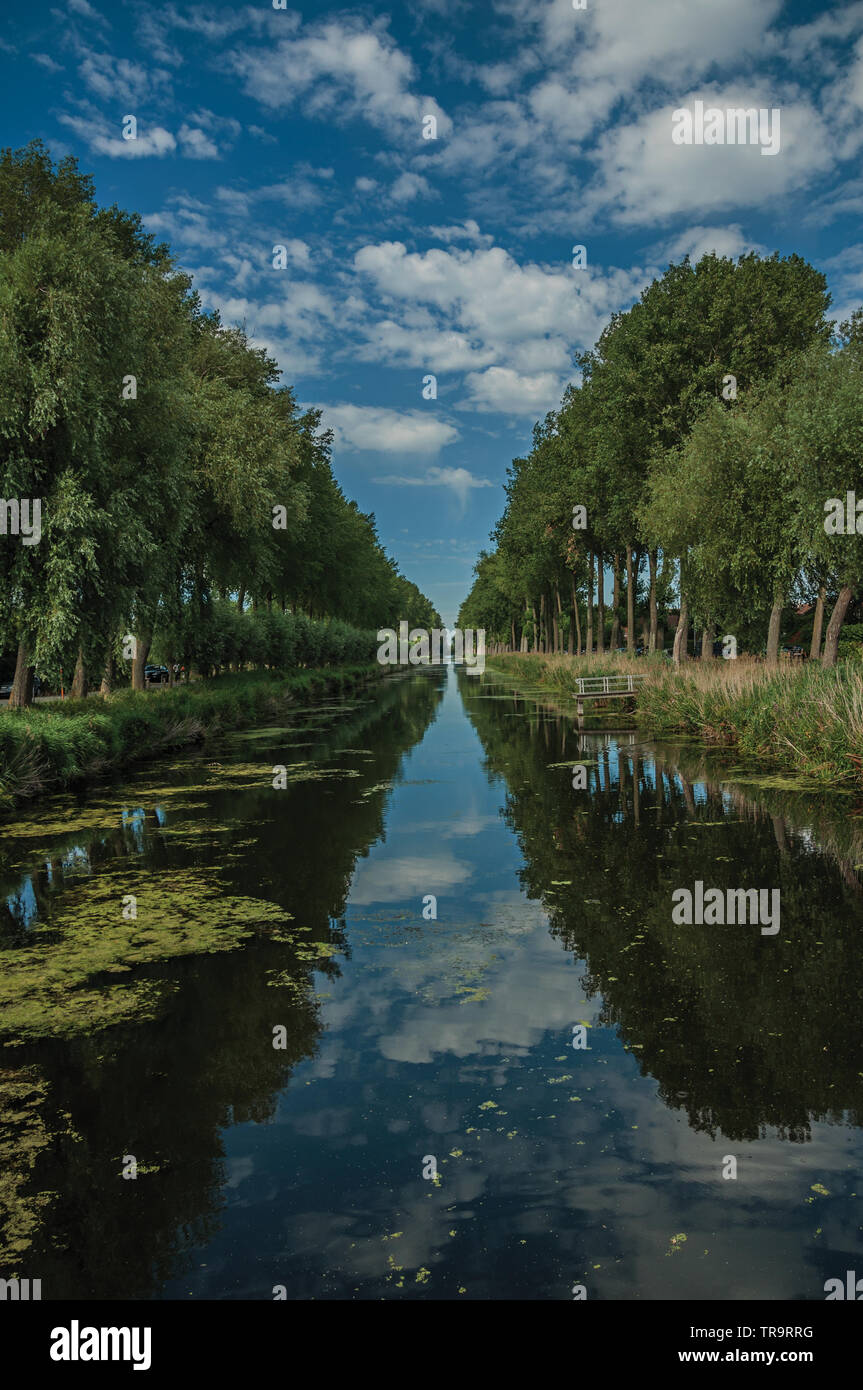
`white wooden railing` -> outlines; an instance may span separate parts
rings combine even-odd
[[[610,676],[582,677],[577,679],[577,693],[582,696],[621,695],[635,693],[646,678],[646,673]]]

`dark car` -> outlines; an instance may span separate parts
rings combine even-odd
[[[0,699],[10,699],[13,687],[13,682],[8,682],[0,685]],[[41,693],[42,683],[38,676],[34,676],[33,685],[33,696],[36,697]]]
[[[146,665],[144,670],[145,680],[148,683],[167,683],[170,678],[168,668],[164,666]]]

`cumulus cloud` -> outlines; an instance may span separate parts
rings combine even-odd
[[[746,237],[740,224],[735,223],[724,226],[712,226],[695,225],[663,242],[656,252],[656,259],[662,262],[680,260],[687,254],[694,263],[710,252],[734,259],[752,250],[762,254],[767,250],[763,245]]]
[[[643,272],[574,270],[569,264],[550,266],[518,262],[502,247],[459,248],[409,252],[402,242],[384,242],[360,247],[353,261],[358,274],[371,283],[380,314],[363,328],[362,357],[437,371],[469,371],[465,407],[486,412],[501,409],[512,415],[543,413],[555,406],[572,371],[573,345],[591,345],[612,311],[633,300],[643,285]]]
[[[568,377],[550,372],[528,375],[503,367],[490,367],[485,372],[468,374],[466,381],[469,396],[458,408],[500,413],[513,416],[525,416],[535,419],[558,404]]]
[[[430,185],[426,177],[407,171],[399,175],[389,190],[389,199],[396,204],[411,202],[420,199],[427,199],[440,196]]]
[[[742,86],[719,88],[714,86],[697,90],[642,117],[633,124],[618,126],[607,136],[595,158],[601,174],[588,200],[588,209],[609,208],[620,223],[653,223],[724,208],[760,206],[798,189],[831,168],[836,157],[829,131],[817,110],[803,97],[791,102],[776,99],[776,91]],[[691,109],[695,100],[720,108],[781,108],[781,147],[776,157],[764,158],[758,145],[676,145],[671,139],[673,110],[684,107]]]
[[[152,156],[162,157],[177,150],[177,143],[173,134],[160,126],[139,129],[137,138],[126,140],[103,119],[65,114],[61,114],[58,119],[86,143],[92,152],[112,158],[136,159]]]
[[[219,159],[219,151],[217,145],[199,128],[183,123],[179,129],[178,136],[183,154],[190,158],[203,159]]]
[[[433,415],[418,411],[400,412],[396,410],[372,405],[329,404],[320,406],[325,410],[327,424],[334,429],[337,445],[345,449],[411,455],[433,455],[458,438],[458,431],[454,426]]]
[[[84,84],[105,102],[142,103],[163,97],[170,81],[170,74],[164,69],[147,67],[140,63],[117,57],[108,52],[98,52],[79,45],[80,60],[78,72]]]
[[[494,239],[491,235],[482,233],[478,224],[474,219],[467,219],[464,223],[450,226],[431,226],[428,230],[429,237],[447,244],[464,241],[478,246],[487,247],[493,245]]]
[[[264,49],[242,48],[231,56],[232,70],[243,79],[247,93],[268,108],[280,109],[302,102],[304,116],[331,117],[339,122],[363,120],[375,127],[392,130],[412,124],[420,141],[422,120],[427,115],[435,115],[439,136],[449,133],[452,124],[434,98],[416,93],[413,63],[387,32],[385,18],[369,24],[359,18],[346,16],[310,25]]]

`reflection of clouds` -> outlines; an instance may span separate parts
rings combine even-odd
[[[229,1175],[223,1185],[228,1188],[237,1188],[248,1178],[252,1176],[255,1170],[255,1165],[253,1157],[232,1158],[228,1162]]]
[[[349,895],[349,906],[354,906],[401,901],[415,896],[419,899],[426,893],[440,894],[461,884],[470,878],[473,872],[471,866],[445,854],[428,854],[393,858],[381,853],[372,860],[361,860],[356,870]]]
[[[536,904],[524,903],[525,915],[534,917],[533,934],[520,938],[517,950],[510,950],[496,938],[490,942],[481,935],[459,941],[460,960],[486,961],[492,951],[499,958],[486,965],[479,983],[490,995],[481,1001],[457,1002],[429,1007],[410,998],[401,1011],[397,1028],[380,1036],[378,1044],[383,1056],[399,1062],[430,1063],[436,1054],[451,1053],[459,1057],[504,1055],[509,1051],[526,1053],[551,1029],[560,1029],[561,1051],[571,1042],[571,1025],[580,1018],[594,1022],[599,1005],[587,1002],[574,971],[567,970],[559,943],[546,936],[544,915]],[[399,961],[399,981],[411,997],[441,978],[441,961],[434,957]]]
[[[597,1025],[600,1000],[586,1001],[580,982],[585,966],[549,935],[546,911],[518,889],[519,850],[512,831],[496,815],[500,788],[470,783],[478,748],[463,746],[453,788],[395,788],[407,813],[357,871],[346,932],[353,952],[323,1009],[320,1051],[299,1073],[279,1115],[284,1153],[292,1154],[292,1129],[307,1146],[301,1172],[277,1170],[269,1208],[262,1203],[260,1260],[278,1267],[298,1297],[441,1298],[463,1283],[470,1297],[571,1298],[571,1284],[584,1281],[590,1298],[823,1298],[823,1278],[845,1275],[841,1256],[821,1274],[819,1249],[857,1249],[847,1229],[847,1204],[816,1198],[810,1187],[820,1181],[834,1194],[855,1187],[851,1166],[859,1152],[859,1133],[826,1124],[813,1125],[811,1143],[796,1146],[769,1135],[747,1145],[691,1130],[684,1109],[672,1110],[658,1097],[658,1084],[616,1040],[616,1029]],[[436,923],[420,919],[420,896],[435,891],[434,876],[455,886],[459,905]],[[443,740],[437,723],[408,775],[435,777]],[[588,1052],[571,1049],[572,1024],[589,1020]],[[425,1154],[437,1158],[441,1187],[421,1179]],[[738,1159],[738,1181],[721,1179],[722,1158],[730,1152]],[[489,992],[485,999],[454,994],[459,984]],[[319,1165],[333,1181],[331,1200],[322,1192]],[[410,920],[398,920],[405,898],[417,904]],[[672,1253],[670,1239],[682,1232],[688,1240]],[[428,1284],[415,1280],[420,1266],[431,1272]],[[547,1084],[565,1072],[571,1081]],[[492,1098],[498,1110],[478,1109]]]
[[[477,812],[470,812],[460,816],[456,819],[434,820],[423,822],[412,822],[411,833],[431,834],[442,840],[463,838],[475,836],[490,828],[499,826],[501,822],[500,815]]]
[[[305,1112],[291,1117],[290,1123],[293,1130],[305,1136],[320,1138],[340,1137],[349,1134],[355,1126],[355,1114],[352,1109],[345,1107],[325,1107],[312,1112]]]

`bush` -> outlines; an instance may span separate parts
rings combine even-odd
[[[203,739],[225,729],[277,714],[287,703],[349,688],[381,673],[382,668],[367,660],[333,669],[303,670],[281,678],[265,672],[242,673],[151,692],[120,691],[105,700],[68,701],[0,711],[0,807],[52,787],[66,786],[116,767]]]
[[[170,665],[180,660],[187,670],[194,667],[204,673],[247,667],[264,667],[272,670],[289,671],[302,667],[322,668],[348,663],[373,662],[377,647],[376,632],[361,630],[337,620],[313,620],[302,614],[283,613],[279,609],[239,612],[233,602],[219,600],[206,605],[202,615],[187,605],[179,625],[166,626],[156,633],[150,659]]]

